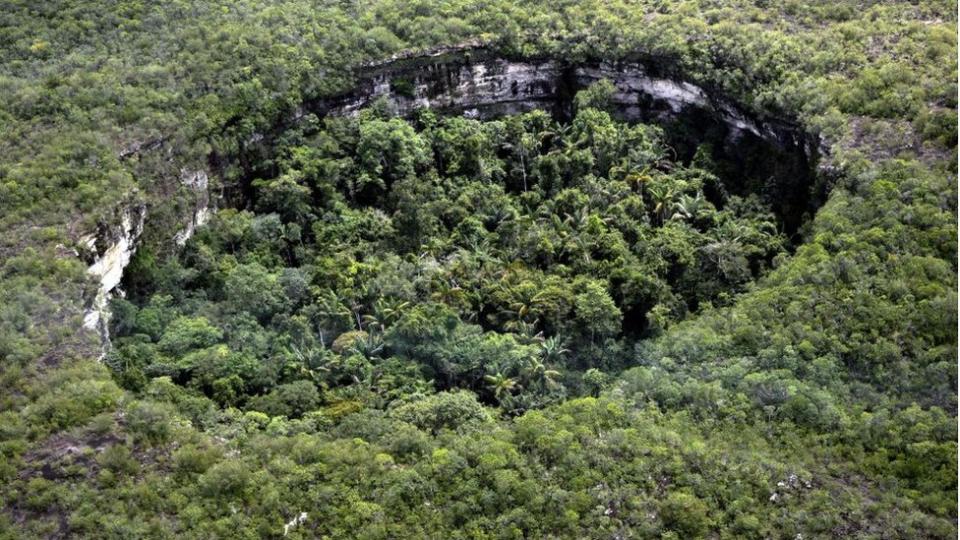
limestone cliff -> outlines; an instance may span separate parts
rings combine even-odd
[[[143,229],[147,215],[147,206],[141,202],[121,209],[119,225],[102,225],[97,232],[84,236],[81,240],[82,247],[95,254],[92,262],[87,271],[97,281],[98,285],[91,303],[85,311],[83,324],[85,328],[98,331],[102,339],[108,339],[107,324],[109,318],[108,303],[112,292],[119,284],[123,276],[123,271],[129,263],[135,251],[137,241]]]
[[[87,272],[96,281],[96,288],[85,309],[83,324],[84,328],[98,332],[104,352],[109,346],[109,300],[116,292],[123,278],[123,273],[135,254],[147,224],[148,204],[139,198],[121,205],[112,217],[105,218],[94,232],[81,237],[79,243],[85,257],[89,263]],[[200,226],[206,222],[213,211],[209,189],[209,177],[206,170],[182,169],[178,183],[185,189],[188,206],[177,219],[180,223],[177,232],[167,238],[172,245],[183,246]]]
[[[444,112],[483,119],[544,108],[563,121],[571,117],[576,92],[604,78],[617,88],[612,97],[614,113],[621,120],[661,124],[666,129],[667,141],[679,161],[690,160],[700,147],[709,148],[713,159],[719,162],[724,189],[736,195],[756,194],[764,198],[780,217],[788,234],[793,234],[825,197],[824,183],[818,181],[820,156],[825,150],[820,139],[807,133],[800,124],[789,119],[753,114],[735,102],[692,83],[655,60],[641,61],[591,61],[574,63],[555,59],[513,59],[501,57],[489,49],[472,45],[438,50],[418,56],[401,56],[357,69],[355,87],[341,95],[305,103],[304,111],[322,115],[353,115],[377,100],[383,101],[394,113],[405,116],[421,108],[432,108]]]
[[[553,59],[517,60],[503,58],[482,47],[450,48],[418,57],[404,57],[364,66],[357,71],[357,85],[345,94],[311,103],[311,109],[321,114],[336,115],[354,114],[377,99],[384,99],[396,114],[406,115],[419,108],[431,108],[483,118],[528,111],[537,108],[550,110],[561,116],[569,114],[575,92],[601,79],[611,80],[617,90],[613,97],[619,119],[630,121],[663,122],[695,109],[725,124],[733,137],[749,133],[781,148],[794,147],[806,153],[813,152],[814,140],[804,134],[799,125],[784,119],[755,117],[733,102],[678,77],[660,74],[660,67],[637,61],[601,61],[573,63]]]

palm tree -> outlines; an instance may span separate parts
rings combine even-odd
[[[564,222],[571,228],[575,230],[582,230],[589,222],[591,215],[590,207],[584,206],[576,210],[571,214],[569,213],[565,214]]]
[[[529,322],[521,320],[511,320],[504,324],[504,330],[517,334],[517,341],[522,344],[530,344],[538,342],[542,339],[542,332],[535,330],[540,319]]]
[[[376,360],[380,359],[379,354],[383,350],[384,346],[383,340],[380,334],[372,331],[365,335],[356,339],[353,343],[348,352],[361,355],[368,360]]]
[[[643,170],[631,172],[625,175],[623,180],[635,191],[640,192],[643,186],[652,179],[649,173],[649,167],[644,167]]]
[[[545,361],[556,363],[560,361],[562,356],[570,352],[570,350],[564,347],[562,337],[559,335],[555,335],[545,339],[541,345],[541,351]]]
[[[490,228],[495,229],[518,219],[521,217],[515,208],[507,206],[498,206],[490,211],[488,215],[484,217],[483,222]]]
[[[528,282],[523,282],[517,285],[505,285],[505,287],[509,301],[507,308],[502,310],[502,314],[507,316],[517,324],[526,323],[532,323],[531,319],[536,319],[536,309],[544,297],[543,291],[533,286]]]
[[[374,304],[373,309],[374,313],[363,316],[369,330],[382,330],[396,322],[410,306],[410,302],[398,300],[389,300],[385,298],[378,298]]]
[[[287,369],[291,371],[299,378],[304,378],[316,383],[321,383],[325,375],[331,372],[332,361],[336,358],[322,343],[319,347],[306,345],[301,342],[299,343],[290,343],[288,351],[298,360],[288,364]]]
[[[459,254],[462,260],[468,264],[471,272],[471,276],[475,279],[482,279],[493,274],[496,269],[504,267],[501,261],[494,250],[486,241],[478,244],[474,244],[469,250],[461,248]]]
[[[455,281],[443,279],[438,279],[434,284],[434,290],[431,294],[431,299],[437,302],[446,304],[450,306],[457,306],[461,304],[461,300],[465,296],[465,292]]]
[[[702,211],[706,202],[701,193],[697,192],[696,196],[685,195],[681,195],[678,201],[673,204],[673,210],[677,213],[673,215],[673,219],[680,219],[689,220],[696,219]]]
[[[575,144],[570,135],[572,129],[571,124],[563,124],[561,125],[554,125],[552,130],[549,129],[541,132],[540,141],[541,146],[549,137],[549,144],[553,147],[550,152],[564,152]]]
[[[673,199],[676,194],[672,186],[662,183],[658,183],[647,186],[647,190],[651,198],[651,202],[655,205],[653,211],[660,219],[661,224],[667,218],[672,206]]]
[[[752,231],[750,227],[744,223],[738,220],[727,220],[720,225],[709,232],[710,236],[718,242],[728,241],[733,242],[740,242],[741,239],[750,236]]]
[[[513,390],[521,388],[516,379],[507,376],[500,372],[493,375],[488,375],[484,378],[497,401],[501,401],[505,396],[509,396]]]
[[[561,375],[559,371],[549,369],[545,363],[535,356],[532,356],[527,359],[527,364],[523,372],[525,377],[534,385],[540,386],[542,388],[554,388],[558,385],[557,378]]]
[[[317,314],[338,323],[342,323],[346,320],[353,322],[355,313],[353,304],[349,299],[343,298],[334,291],[330,289],[325,289],[319,296],[316,302],[318,307]],[[356,321],[359,326],[359,319]]]
[[[579,258],[585,264],[589,264],[592,260],[592,251],[593,245],[589,240],[593,240],[584,233],[583,235],[575,233],[563,238],[564,242],[559,247],[559,253],[566,257],[568,261],[572,262]]]

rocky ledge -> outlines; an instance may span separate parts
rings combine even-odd
[[[572,99],[576,92],[602,79],[610,80],[617,90],[612,99],[617,108],[616,116],[623,120],[663,123],[694,111],[720,122],[728,128],[729,136],[736,138],[748,133],[782,149],[799,149],[809,156],[818,150],[818,140],[805,134],[798,124],[787,119],[755,117],[733,102],[677,77],[661,75],[662,69],[654,64],[635,61],[601,61],[573,63],[553,59],[517,60],[503,58],[481,46],[470,45],[433,51],[419,56],[402,56],[359,68],[355,87],[342,95],[313,102],[308,108],[322,115],[351,115],[381,98],[396,114],[407,115],[420,108],[429,108],[481,118],[486,118],[546,108],[562,118],[572,111]]]
[[[356,73],[356,84],[348,93],[308,102],[300,113],[310,112],[322,116],[354,115],[374,102],[381,101],[395,114],[406,116],[423,107],[483,119],[543,108],[562,121],[571,118],[575,93],[598,81],[608,79],[616,89],[612,96],[614,115],[621,120],[664,125],[668,143],[680,161],[689,160],[704,143],[713,151],[711,157],[723,164],[725,189],[734,194],[756,194],[766,199],[780,217],[786,232],[793,235],[825,198],[826,170],[818,168],[825,150],[821,139],[806,132],[800,124],[788,118],[762,117],[673,73],[663,60],[568,62],[556,59],[507,59],[476,43],[463,46],[424,52],[418,56],[400,55],[379,63],[361,66]]]

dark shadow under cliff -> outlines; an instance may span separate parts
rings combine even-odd
[[[790,118],[758,118],[733,102],[690,83],[657,62],[618,62],[598,61],[575,64],[549,59],[505,59],[486,49],[469,49],[395,60],[359,68],[355,88],[339,96],[307,101],[302,112],[323,115],[352,115],[377,100],[400,116],[408,116],[427,106],[442,113],[485,119],[539,109],[548,111],[560,121],[568,120],[573,114],[575,93],[602,79],[614,84],[611,112],[620,120],[661,125],[677,162],[689,163],[700,149],[702,157],[710,158],[727,194],[740,195],[757,194],[777,214],[784,232],[792,238],[827,197],[823,182],[818,181],[819,147],[815,138]]]

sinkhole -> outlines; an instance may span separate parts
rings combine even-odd
[[[634,363],[634,345],[711,306],[727,306],[801,242],[803,226],[827,195],[816,171],[818,145],[790,120],[758,117],[648,61],[566,63],[554,60],[510,60],[479,51],[456,51],[362,67],[349,93],[307,101],[293,118],[236,156],[210,156],[215,170],[229,161],[243,171],[226,189],[220,211],[180,249],[172,252],[144,242],[120,284],[127,296],[111,302],[111,350],[106,359],[121,383],[136,390],[163,376],[223,406],[297,418],[320,407],[333,417],[366,407],[388,407],[398,400],[442,390],[466,389],[514,414],[592,390],[599,380]]]

